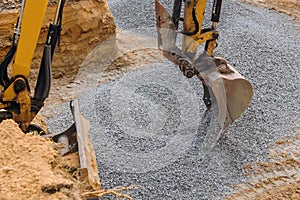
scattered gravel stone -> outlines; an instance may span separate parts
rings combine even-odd
[[[295,134],[295,127],[299,127],[300,111],[299,50],[300,38],[299,30],[289,19],[289,17],[270,10],[255,7],[232,0],[223,2],[221,19],[218,28],[220,34],[219,45],[216,54],[225,58],[246,77],[250,80],[254,88],[254,97],[247,111],[241,116],[212,150],[203,155],[201,145],[205,139],[200,123],[201,116],[205,109],[202,100],[202,90],[200,82],[196,79],[185,79],[178,69],[168,62],[157,63],[141,66],[140,70],[131,72],[110,83],[104,84],[96,88],[90,88],[84,95],[79,97],[82,112],[91,124],[91,137],[96,151],[101,179],[104,188],[111,188],[117,186],[141,185],[145,188],[127,192],[135,199],[219,199],[230,194],[233,190],[233,185],[240,183],[246,179],[243,175],[245,163],[267,160],[269,144],[280,137]],[[118,28],[123,29],[152,38],[156,38],[154,5],[154,1],[150,0],[141,1],[135,0],[108,0]],[[62,129],[57,126],[67,119],[71,119],[70,114],[59,114],[57,118],[49,119],[49,126],[56,130]],[[171,9],[173,0],[163,0],[162,3]],[[68,108],[67,104],[59,107],[60,112],[65,112]]]

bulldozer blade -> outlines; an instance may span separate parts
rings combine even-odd
[[[78,151],[80,167],[79,171],[80,173],[80,177],[81,181],[87,181],[95,191],[101,188],[98,173],[98,168],[94,150],[91,142],[89,137],[90,125],[89,121],[84,118],[80,111],[78,98],[70,102],[70,105],[74,120],[74,123],[65,131],[60,133],[56,133],[42,136],[44,138],[52,138],[53,141],[64,145],[60,151],[60,155],[66,155]]]
[[[74,104],[73,105],[73,114],[76,128],[77,136],[78,147],[80,166],[80,174],[82,179],[84,180],[88,180],[88,181],[93,188],[94,189],[99,189],[100,187],[100,183],[98,173],[98,168],[94,150],[91,142],[89,136],[90,125],[89,121],[84,118],[80,111],[78,98],[70,103]]]
[[[218,122],[220,129],[220,135],[224,133],[227,129],[246,109],[250,103],[253,95],[253,89],[251,83],[247,80],[235,69],[230,65],[226,63],[227,69],[226,71],[221,71],[220,66],[217,68],[213,68],[200,72],[200,75],[203,79],[205,83],[209,88],[210,94],[212,97],[212,104],[211,109],[217,108],[218,116],[217,114]]]

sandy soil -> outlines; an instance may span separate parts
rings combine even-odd
[[[275,143],[270,151],[269,156],[269,162],[261,162],[248,164],[244,166],[245,172],[245,176],[249,177],[249,181],[242,184],[236,186],[237,190],[232,196],[225,198],[228,200],[256,199],[265,200],[271,200],[275,199],[280,200],[293,200],[300,199],[300,135],[295,136],[296,137],[283,138]],[[300,129],[298,129],[299,133],[300,134]]]
[[[76,175],[79,164],[75,162],[71,157],[63,157],[58,154],[59,145],[49,140],[44,139],[39,136],[35,136],[31,134],[26,135],[21,131],[16,123],[12,120],[5,120],[0,125],[0,189],[0,199],[52,199],[81,199],[80,193],[82,186],[79,182]]]
[[[0,199],[80,199],[85,198],[81,195],[88,189],[87,186],[79,183],[77,177],[77,170],[78,164],[74,163],[74,158],[62,157],[57,153],[58,145],[48,140],[43,139],[38,136],[28,135],[24,135],[15,123],[10,120],[0,123]],[[244,165],[245,176],[249,177],[249,181],[243,184],[237,186],[237,190],[229,199],[300,199],[300,136],[292,138],[284,138],[274,144],[274,148],[270,150],[270,161],[263,163],[255,163]],[[99,80],[99,83],[112,80],[119,73],[118,71],[124,72],[124,66],[129,67],[136,66],[146,59],[135,59],[142,57],[148,57],[147,63],[155,59],[149,55],[155,54],[161,59],[160,55],[152,49],[146,49],[137,53],[135,50],[127,53],[123,56],[116,59],[104,72],[103,79]],[[260,6],[267,7],[292,16],[296,23],[300,23],[300,2],[297,0],[240,0],[242,1]],[[69,100],[73,92],[73,85],[78,83],[70,82],[75,78],[65,78],[58,77],[59,81],[54,81],[51,95],[47,104]],[[62,94],[57,91],[64,91]],[[62,74],[66,73],[62,70]]]

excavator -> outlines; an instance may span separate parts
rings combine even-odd
[[[217,127],[214,131],[219,135],[223,134],[234,121],[243,113],[250,103],[253,93],[252,85],[224,59],[213,55],[213,51],[217,46],[217,41],[219,34],[216,27],[219,22],[222,0],[213,0],[212,8],[211,27],[202,28],[204,15],[206,7],[206,0],[174,0],[172,17],[167,11],[162,4],[155,0],[156,20],[158,43],[158,47],[166,58],[177,65],[187,78],[197,76],[202,83],[204,91],[203,99],[207,109],[204,114],[203,119]],[[44,101],[48,98],[51,85],[51,66],[56,46],[59,45],[63,11],[65,0],[58,0],[56,13],[53,22],[49,23],[48,33],[45,43],[37,80],[32,97],[28,80],[31,64],[47,7],[48,0],[22,0],[18,19],[15,28],[11,47],[0,64],[0,83],[1,87],[0,100],[0,122],[6,119],[13,119],[25,133],[32,131],[43,132],[41,128],[31,123],[44,105]],[[87,179],[92,187],[96,190],[100,185],[95,155],[89,137],[89,123],[80,112],[78,100],[74,99],[70,104],[74,119],[74,123],[65,132],[41,135],[45,138],[52,138],[53,141],[64,144],[60,154],[64,155],[78,151],[80,164],[80,172],[83,179]],[[200,45],[205,43],[203,54],[199,54],[198,50]],[[182,50],[178,46],[178,39],[181,34],[181,46]],[[10,65],[13,73],[8,73]],[[179,32],[179,27],[184,29]],[[180,22],[184,23],[181,27]]]
[[[0,122],[6,119],[13,119],[19,126],[24,133],[35,131],[45,138],[51,138],[55,142],[63,144],[63,148],[59,151],[63,156],[78,151],[80,167],[79,171],[81,180],[87,181],[95,191],[100,187],[97,164],[93,148],[89,138],[89,123],[80,112],[78,100],[71,101],[70,105],[74,120],[74,124],[70,126],[67,130],[61,133],[44,134],[46,131],[31,122],[33,120],[44,105],[45,101],[48,97],[51,85],[51,66],[56,47],[60,41],[60,33],[62,29],[62,17],[65,0],[59,0],[53,22],[50,23],[44,47],[43,54],[40,64],[39,72],[33,96],[31,94],[28,78],[32,61],[46,11],[49,0],[22,0],[18,19],[15,28],[11,47],[0,64],[0,84],[3,89],[0,96]],[[8,74],[8,68],[12,64],[12,73]]]
[[[203,99],[204,103],[207,108],[201,120],[201,125],[208,131],[214,132],[216,140],[220,139],[228,128],[246,109],[250,103],[253,93],[253,89],[249,81],[247,80],[223,58],[214,56],[213,52],[217,45],[217,40],[220,33],[216,30],[220,17],[222,0],[213,0],[212,4],[211,19],[211,26],[203,29],[204,20],[207,4],[207,0],[174,0],[172,16],[170,15],[164,6],[157,0],[155,0],[156,22],[158,42],[158,47],[162,52],[165,58],[177,65],[184,75],[188,78],[195,76],[202,82],[203,88]],[[204,50],[199,52],[200,47],[203,43]],[[182,27],[182,32],[178,29]]]

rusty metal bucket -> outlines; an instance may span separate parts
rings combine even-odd
[[[218,133],[217,139],[221,136],[234,121],[245,111],[249,104],[253,95],[253,89],[249,81],[244,78],[241,74],[224,60],[225,59],[214,57],[213,55],[209,55],[205,52],[196,58],[196,52],[192,52],[191,56],[189,51],[188,53],[185,48],[179,49],[176,44],[176,38],[180,33],[178,30],[178,22],[175,20],[180,18],[180,13],[181,1],[178,1],[174,8],[179,16],[173,14],[172,18],[165,8],[156,0],[155,3],[157,32],[158,40],[158,47],[166,58],[175,64],[179,66],[184,75],[189,78],[195,75],[203,82],[204,88],[204,101],[208,109],[204,114],[201,121],[210,124],[211,130]],[[198,37],[191,37],[183,34],[183,39],[187,40],[190,46],[194,45],[196,50],[200,44],[193,39]],[[208,38],[207,41],[216,40],[214,37],[214,39]],[[212,33],[217,33],[212,28]]]
[[[235,69],[231,65],[227,64],[230,70],[230,73],[224,73],[220,72],[219,68],[215,68],[201,72],[199,73],[204,80],[205,84],[209,87],[212,98],[216,105],[218,110],[218,121],[221,128],[222,133],[246,110],[249,105],[253,95],[253,89],[251,83],[247,80]]]

